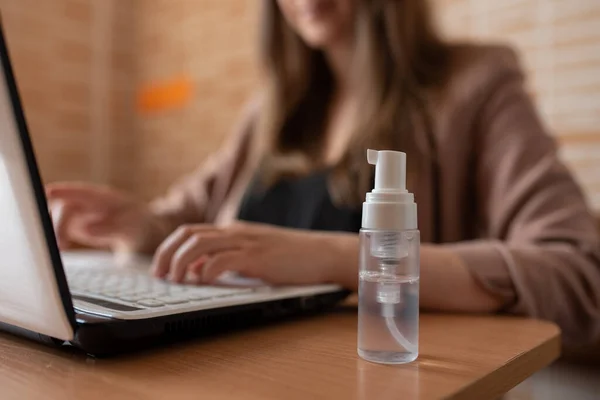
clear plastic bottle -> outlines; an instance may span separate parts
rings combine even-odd
[[[364,359],[374,362],[392,364],[404,363],[414,361],[418,356],[419,298],[419,264],[420,236],[417,227],[417,213],[413,195],[405,190],[405,175],[406,155],[400,152],[368,150],[368,163],[376,165],[375,184],[374,190],[367,194],[363,209],[363,228],[360,233],[359,292],[358,353]]]

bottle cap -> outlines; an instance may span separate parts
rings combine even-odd
[[[366,199],[363,204],[362,227],[366,229],[387,230],[408,230],[417,229],[417,207],[414,201],[414,195],[406,190],[406,154],[398,151],[379,151],[368,149],[367,154],[368,163],[375,166],[375,181],[373,190],[366,195]]]

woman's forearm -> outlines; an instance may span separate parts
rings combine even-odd
[[[333,258],[327,263],[332,267],[325,273],[325,281],[341,285],[345,288],[354,291],[358,291],[359,236],[355,234],[334,233],[320,239],[327,247],[327,252]]]
[[[450,250],[433,245],[423,245],[421,251],[420,305],[423,309],[439,311],[470,312],[496,312],[502,307],[502,301],[491,294],[478,284],[464,264],[460,257]]]
[[[449,250],[433,245],[421,245],[420,305],[423,309],[439,311],[470,312],[494,312],[499,310],[502,305],[501,300],[490,294],[476,282],[458,255]],[[332,268],[326,279],[339,284],[355,292],[358,288],[358,281],[359,239],[358,235],[342,234],[335,234],[329,237],[329,247],[335,250],[330,253],[335,255],[331,262]]]

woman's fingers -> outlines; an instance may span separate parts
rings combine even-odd
[[[184,225],[177,229],[162,242],[155,252],[152,269],[152,274],[157,277],[164,278],[169,272],[173,257],[179,248],[187,241],[189,237],[198,232],[207,232],[216,231],[214,227],[210,226],[202,226]]]
[[[215,281],[219,276],[228,271],[237,272],[249,277],[253,277],[248,268],[250,261],[244,256],[243,252],[236,250],[231,250],[229,251],[225,251],[214,255],[205,261],[199,274],[201,277],[202,282],[210,283]]]
[[[57,238],[61,247],[70,242],[77,242],[84,245],[94,247],[114,247],[126,242],[135,242],[138,234],[144,225],[145,214],[140,210],[144,205],[138,203],[126,195],[108,187],[82,183],[54,183],[46,186],[46,192]]]
[[[78,210],[71,204],[60,201],[56,201],[51,206],[51,213],[56,237],[59,247],[64,249],[68,247],[70,240],[69,230],[73,217]]]
[[[177,282],[183,281],[189,268],[200,258],[204,256],[235,249],[239,247],[241,243],[232,235],[225,233],[194,233],[179,247],[173,255],[170,263],[169,270],[170,280]]]
[[[162,278],[168,274],[170,266],[170,262],[177,249],[190,237],[193,232],[190,227],[180,227],[162,242],[157,249],[154,256],[152,269],[152,273],[155,277]]]
[[[197,284],[201,284],[202,282],[201,276],[201,272],[205,262],[208,260],[208,256],[201,256],[190,264],[188,267],[188,273],[186,278],[190,283]]]
[[[46,186],[46,195],[50,201],[57,200],[68,202],[82,203],[91,206],[106,206],[106,201],[112,192],[108,189],[91,185],[79,183],[66,183],[64,184],[50,184]]]
[[[101,190],[90,185],[69,183],[70,184],[53,184],[46,186],[46,191],[50,212],[52,219],[57,240],[61,248],[65,248],[72,239],[70,236],[72,232],[75,219],[84,217],[88,214],[101,212],[109,205],[102,199],[106,196],[99,195]]]

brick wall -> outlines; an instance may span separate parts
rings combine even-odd
[[[482,0],[435,0],[439,13],[439,19],[442,27],[450,38],[501,41],[512,44],[518,49],[525,68],[529,75],[529,84],[541,114],[553,134],[557,136],[562,145],[562,156],[586,191],[591,205],[600,213],[600,2],[596,0],[510,0],[503,1]]]
[[[178,177],[194,168],[210,153],[216,150],[231,130],[243,104],[249,97],[255,84],[256,70],[254,62],[256,3],[236,0],[51,0],[0,0],[0,9],[16,74],[43,177],[46,181],[78,180],[108,183],[132,191],[145,198],[161,193]],[[194,87],[192,101],[184,107],[145,114],[136,109],[136,94],[141,88],[166,81],[183,74],[190,79]]]
[[[207,155],[218,149],[233,127],[244,103],[248,100],[256,84],[257,75],[254,54],[256,36],[255,31],[258,2],[234,0],[207,0],[197,1],[175,0],[153,0],[139,2],[137,12],[136,52],[138,89],[153,83],[160,84],[179,76],[186,76],[194,85],[191,102],[184,107],[147,114],[138,114],[137,123],[138,158],[136,191],[145,198],[160,193],[177,178],[198,166]]]
[[[49,1],[27,0],[0,0],[3,23],[30,129],[44,179],[48,181],[63,180],[89,180],[99,182],[113,182],[122,186],[127,183],[121,181],[119,160],[114,161],[116,148],[124,148],[128,139],[122,140],[122,130],[133,129],[131,113],[126,118],[119,112],[113,113],[112,105],[120,111],[127,111],[130,106],[133,86],[127,90],[131,75],[131,45],[127,40],[131,25],[126,22],[132,17],[127,12],[133,0],[55,0]]]
[[[108,67],[106,79],[98,82],[101,86],[106,81],[109,85],[109,89],[104,98],[98,101],[105,106],[105,114],[109,122],[103,129],[98,129],[98,135],[105,138],[104,146],[109,155],[100,158],[106,182],[126,190],[133,190],[136,180],[136,166],[138,161],[135,113],[136,63],[137,57],[135,50],[136,22],[137,18],[134,6],[138,0],[87,0],[95,3],[104,3],[108,9],[109,20],[104,22],[104,31],[99,33],[99,40],[109,41],[109,48],[105,50],[106,56],[110,59],[105,62]]]
[[[34,0],[0,0],[0,8],[17,79],[25,106],[30,128],[44,177],[48,179],[88,179],[92,177],[91,148],[91,119],[92,89],[90,83],[90,68],[92,60],[91,7],[87,2],[71,1],[41,2]]]

